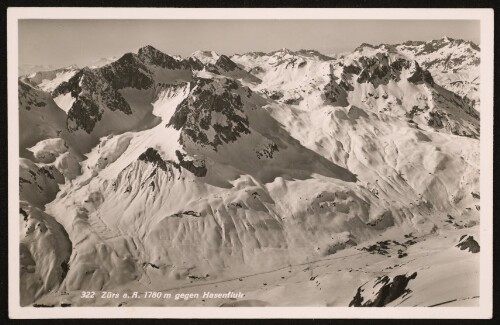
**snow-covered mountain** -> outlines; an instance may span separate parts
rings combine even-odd
[[[63,82],[67,81],[80,69],[75,65],[70,66],[54,70],[44,71],[39,71],[26,76],[27,77],[23,78],[26,82],[46,92],[51,92],[58,86]]]
[[[393,45],[382,44],[377,46],[365,44],[357,48],[355,52],[365,53],[382,52],[396,52],[416,61],[425,69],[432,73],[434,78],[438,84],[462,97],[466,97],[474,108],[479,110],[480,99],[479,88],[480,81],[479,76],[480,50],[479,46],[470,41],[460,40],[443,37],[442,39],[425,42],[423,41],[409,41],[401,44]]]
[[[18,68],[18,73],[19,77],[28,75],[42,71],[48,71],[53,70],[56,68],[52,65],[47,65],[27,64],[20,64]]]
[[[88,65],[90,69],[98,68],[111,63],[117,60],[119,58],[116,56],[113,56],[109,57],[104,57],[93,61]]]
[[[21,288],[22,304],[60,305],[156,304],[205,305],[313,305],[338,306],[431,305],[453,300],[463,305],[477,303],[479,270],[477,241],[480,208],[479,177],[479,102],[456,92],[438,73],[461,78],[479,65],[465,49],[473,43],[448,40],[428,42],[409,42],[399,45],[362,46],[340,56],[327,56],[313,50],[257,52],[229,56],[211,51],[197,51],[187,58],[172,57],[148,45],[99,67],[71,68],[19,78],[21,228],[30,230],[29,237],[23,237],[22,269],[27,285]],[[81,290],[152,291],[182,292],[188,289],[192,292],[211,290],[245,290],[245,299],[134,301],[80,299]],[[463,60],[446,58],[452,45],[464,49]],[[375,283],[366,291],[368,280]]]
[[[313,61],[341,60],[347,56],[373,56],[378,53],[385,54],[398,54],[407,59],[416,61],[421,67],[429,71],[437,83],[441,86],[468,100],[471,106],[479,111],[479,81],[480,47],[472,42],[444,37],[442,39],[429,41],[410,41],[400,44],[386,44],[374,45],[363,43],[351,53],[343,53],[335,55],[326,56],[316,51],[301,50],[296,52],[286,49],[269,53],[255,52],[233,55],[232,60],[239,64],[247,70],[258,76],[284,60],[289,64],[292,60],[298,64],[306,60]]]

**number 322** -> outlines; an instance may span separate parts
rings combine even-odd
[[[90,299],[91,299],[95,297],[95,292],[91,291],[82,291],[81,293],[81,297],[79,298]]]

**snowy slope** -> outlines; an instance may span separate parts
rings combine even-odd
[[[69,134],[66,128],[66,114],[58,107],[49,94],[37,89],[21,80],[18,82],[19,90],[19,126],[21,131],[19,140],[20,150],[20,155],[25,157],[27,153],[26,149],[35,145],[38,141],[62,136],[66,138]]]
[[[78,71],[78,67],[75,65],[67,67],[49,71],[42,71],[31,74],[26,77],[26,81],[32,85],[36,86],[42,90],[50,93],[58,86],[63,82],[67,81]]]
[[[23,306],[31,304],[40,297],[46,294],[57,290],[64,279],[68,271],[68,263],[71,252],[71,243],[65,230],[52,216],[48,215],[38,208],[31,206],[25,202],[21,202],[19,214],[20,242],[20,281],[21,285],[20,296],[21,299],[20,304]]]
[[[468,303],[476,300],[477,255],[457,248],[456,244],[472,245],[465,235],[477,236],[480,208],[479,177],[479,114],[470,102],[436,82],[431,65],[393,46],[364,46],[335,58],[310,50],[292,51],[284,49],[266,54],[257,52],[230,56],[202,50],[185,59],[170,56],[148,45],[99,68],[82,68],[50,93],[20,81],[20,119],[27,129],[38,127],[34,133],[21,131],[22,173],[21,199],[53,216],[67,232],[72,248],[68,272],[54,293],[32,298],[47,305],[64,302],[80,305],[105,302],[79,300],[79,290],[175,290],[186,287],[214,288],[217,284],[232,289],[242,285],[249,296],[240,305],[326,305],[344,306],[370,303],[385,305],[431,305],[454,299]],[[445,284],[462,288],[437,294],[434,289],[452,269],[454,277]],[[388,299],[379,292],[395,281],[402,284]],[[358,288],[373,280],[374,288],[357,295]],[[465,61],[459,68],[466,71],[473,62]],[[241,302],[211,301],[221,305]],[[181,303],[204,305],[200,300]],[[31,296],[34,291],[26,289],[24,295]]]

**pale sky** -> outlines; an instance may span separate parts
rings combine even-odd
[[[338,53],[353,50],[362,43],[378,44],[383,43],[393,44],[411,40],[430,40],[448,36],[472,41],[479,45],[480,35],[480,22],[471,20],[328,20],[47,20],[19,20],[19,64],[51,65],[58,67],[76,64],[82,67],[105,57],[120,56],[127,52],[135,51],[142,46],[151,45],[168,54],[187,56],[197,50],[211,50],[228,55],[253,51],[269,52],[285,47],[292,50],[307,49],[314,49],[326,54]]]

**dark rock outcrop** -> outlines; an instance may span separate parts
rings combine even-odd
[[[373,287],[375,290],[378,286],[379,288],[377,292],[374,291],[374,298],[366,301],[364,295],[366,284],[358,288],[356,293],[349,305],[349,307],[383,307],[405,294],[411,292],[407,288],[409,281],[417,277],[417,271],[410,275],[398,275],[391,279],[391,278],[387,276],[379,277],[375,282]],[[366,288],[368,291],[370,288]]]
[[[177,150],[175,151],[178,162],[170,160],[164,160],[156,149],[152,148],[149,148],[137,158],[139,159],[137,160],[149,163],[159,168],[168,174],[173,176],[173,170],[174,168],[181,172],[181,167],[187,170],[193,174],[198,177],[203,177],[207,174],[207,169],[203,160],[197,159],[191,159],[185,154]],[[150,176],[154,176],[155,172],[154,170]],[[154,188],[154,185],[151,186]]]
[[[215,150],[224,143],[234,142],[243,134],[250,134],[249,122],[243,110],[243,104],[240,96],[236,91],[238,87],[237,83],[229,79],[211,79],[197,78],[190,83],[190,93],[178,106],[167,125],[172,126],[178,130],[182,130],[180,142],[182,143],[186,137],[190,138],[192,141],[203,146],[211,146]],[[209,137],[208,132],[211,128],[214,135]],[[221,89],[223,91],[216,91],[216,88]],[[225,121],[218,121],[221,117]]]
[[[70,93],[75,100],[68,112],[67,127],[70,132],[82,129],[89,133],[93,131],[96,124],[101,120],[105,110],[120,111],[128,115],[133,113],[130,106],[120,93],[119,89],[132,88],[142,90],[149,89],[155,85],[154,75],[157,68],[176,70],[203,70],[203,64],[196,59],[178,60],[150,46],[145,46],[136,53],[127,53],[117,60],[102,67],[94,69],[83,68],[67,81],[60,84],[53,92],[54,97]]]
[[[471,253],[479,253],[480,251],[480,247],[479,243],[475,240],[473,236],[471,236],[463,235],[460,239],[458,244],[455,246],[462,250],[466,250],[470,252]]]
[[[70,93],[74,100],[72,107],[68,110],[67,127],[70,132],[82,129],[89,133],[91,133],[95,126],[101,119],[106,108],[112,111],[118,110],[128,115],[132,114],[131,108],[117,89],[117,86],[110,83],[105,74],[107,70],[103,70],[104,74],[97,70],[92,70],[88,68],[84,68],[77,73],[66,82],[61,83],[53,92],[54,97]],[[135,82],[141,79],[134,75],[129,75],[126,70],[123,74]],[[123,79],[120,83],[124,83]]]
[[[393,61],[390,60],[388,54],[382,53],[378,53],[372,57],[366,57],[364,56],[359,59],[361,66],[354,70],[361,69],[358,75],[357,82],[360,83],[372,83],[375,88],[382,84],[386,85],[390,80],[399,81],[401,72],[404,69],[411,67],[411,62],[401,58]]]
[[[156,149],[152,148],[148,148],[147,150],[138,157],[138,160],[153,164],[154,165],[158,167],[162,170],[168,173],[172,171],[169,169],[169,165],[173,164],[173,162],[169,161],[165,161],[160,155]]]
[[[232,71],[236,69],[238,69],[238,67],[230,58],[225,55],[220,55],[220,56],[216,62],[215,64],[216,66],[221,68],[226,71]]]
[[[186,159],[186,155],[177,150],[176,151],[176,155],[179,161],[179,165],[183,168],[189,171],[198,177],[205,177],[207,172],[207,169],[204,160],[192,160]]]
[[[429,71],[422,69],[417,62],[414,62],[415,66],[414,68],[415,70],[414,72],[407,80],[412,83],[417,84],[428,83],[426,84],[434,85],[434,81]]]
[[[342,85],[342,86],[337,83],[335,79],[337,79],[332,73],[330,76],[330,80],[323,89],[323,92],[326,102],[333,105],[338,106],[344,107],[348,106],[347,95],[346,88],[345,90],[346,85]]]

